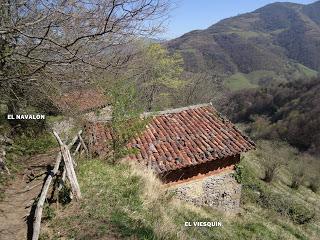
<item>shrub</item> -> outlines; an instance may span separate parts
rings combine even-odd
[[[288,211],[288,213],[290,217],[295,223],[302,224],[310,222],[315,216],[315,211],[312,209],[310,209],[305,206],[301,204],[297,204],[297,203],[289,206]]]
[[[112,139],[107,143],[111,149],[112,155],[110,159],[114,164],[128,154],[128,150],[126,146],[129,140],[138,133],[142,131],[146,125],[148,120],[140,117],[142,111],[137,103],[137,95],[136,90],[133,85],[128,83],[124,81],[119,81],[114,87],[110,93],[108,97],[112,106],[112,119],[106,126],[110,131],[111,136],[112,134]]]
[[[278,173],[281,168],[287,164],[287,162],[295,152],[294,152],[291,147],[290,149],[286,143],[278,141],[260,141],[258,142],[258,146],[259,152],[258,150],[257,156],[259,160],[264,168],[264,175],[262,178],[265,182],[270,183],[275,177]]]
[[[270,183],[274,178],[277,172],[281,166],[279,163],[274,162],[270,162],[270,163],[264,165],[265,169],[265,176],[263,178],[264,181]]]
[[[250,135],[255,139],[273,139],[278,138],[278,136],[276,130],[274,126],[270,121],[268,117],[264,116],[255,115],[251,118],[253,122],[252,123],[250,126]]]
[[[292,197],[288,196],[284,196],[280,194],[276,193],[272,193],[267,190],[263,191],[262,191],[258,200],[258,204],[263,207],[269,209],[271,209],[275,211],[281,215],[289,217],[292,221],[298,224],[302,224],[310,222],[315,216],[314,209],[311,209],[292,199]]]
[[[304,178],[305,174],[304,168],[301,168],[297,171],[293,171],[292,175],[292,179],[290,187],[294,189],[298,189],[302,183]]]
[[[235,174],[234,172],[233,176],[238,183],[242,183],[243,181],[243,179],[244,175],[243,177],[244,166],[240,165],[242,164],[237,164],[235,168]]]

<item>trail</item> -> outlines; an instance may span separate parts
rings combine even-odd
[[[32,226],[31,218],[29,217],[34,201],[40,193],[45,176],[49,165],[52,166],[56,155],[56,151],[51,151],[50,153],[37,155],[23,161],[23,170],[17,174],[15,176],[5,191],[5,196],[3,201],[0,201],[0,240],[19,240],[28,239],[28,226]],[[30,236],[30,229],[29,234]]]

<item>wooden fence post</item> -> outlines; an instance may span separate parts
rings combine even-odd
[[[70,182],[71,188],[71,189],[77,200],[81,198],[80,186],[79,186],[76,175],[74,169],[72,160],[70,152],[67,146],[66,145],[62,145],[61,148],[61,150],[63,158],[65,165],[66,170],[66,174]]]
[[[59,143],[60,147],[60,151],[57,156],[54,168],[47,177],[42,189],[40,196],[38,200],[37,205],[35,212],[35,219],[33,225],[33,231],[32,240],[38,240],[40,233],[41,218],[42,214],[43,208],[50,185],[53,178],[57,173],[62,159],[63,158],[65,165],[63,176],[67,175],[70,182],[73,194],[75,195],[77,200],[81,198],[81,194],[79,185],[76,176],[73,165],[73,163],[69,148],[71,148],[75,143],[80,135],[82,131],[79,131],[77,135],[68,145],[68,146],[64,144],[57,133],[54,130],[53,133],[57,139]]]
[[[58,134],[55,131],[53,132],[58,141],[59,142],[62,155],[65,165],[66,170],[66,174],[70,182],[71,188],[71,189],[77,200],[81,198],[81,194],[80,189],[74,169],[73,164],[73,163],[69,148],[63,143]],[[78,136],[80,135],[79,133]]]
[[[50,184],[54,175],[58,172],[59,167],[62,157],[61,153],[59,152],[58,156],[57,156],[55,165],[53,171],[48,176],[43,187],[41,194],[37,203],[37,205],[35,213],[35,220],[33,226],[33,233],[32,240],[38,240],[40,232],[41,219],[43,208],[47,193],[49,189]]]

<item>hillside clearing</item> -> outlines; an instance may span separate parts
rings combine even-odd
[[[239,73],[237,73],[233,75],[226,79],[224,83],[227,88],[232,91],[238,91],[244,89],[257,88],[258,86],[258,85],[251,83],[249,79],[247,78],[245,74]]]

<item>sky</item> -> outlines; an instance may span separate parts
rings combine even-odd
[[[167,23],[167,30],[165,33],[161,34],[161,38],[166,39],[172,39],[180,36],[192,30],[205,29],[220,20],[240,14],[250,12],[256,9],[264,6],[271,3],[276,2],[291,2],[303,4],[308,4],[316,1],[314,0],[277,0],[279,1],[271,0],[178,0],[175,7],[170,13],[170,17]]]

